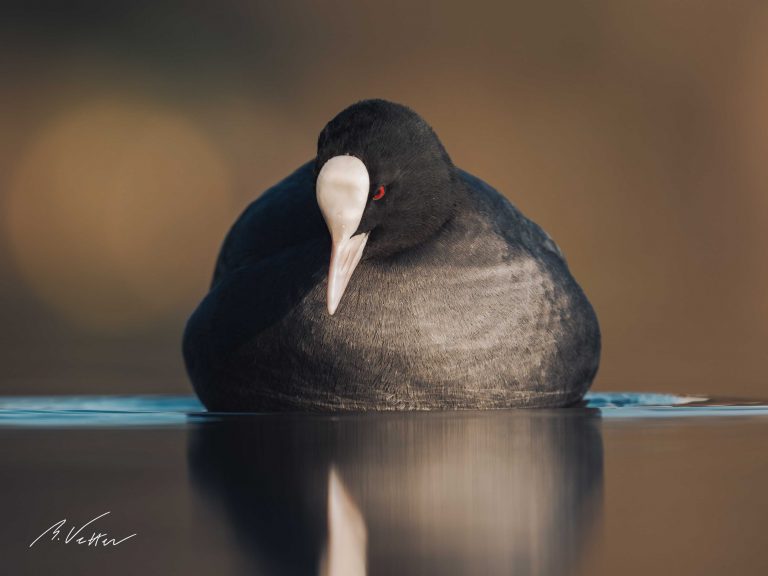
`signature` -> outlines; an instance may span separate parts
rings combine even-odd
[[[98,520],[110,514],[111,510],[92,519],[78,528],[74,526],[70,527],[66,535],[62,534],[67,520],[66,518],[55,523],[38,536],[29,546],[30,548],[46,535],[50,536],[49,541],[60,541],[63,535],[65,544],[74,543],[80,545],[92,546],[96,547],[100,545],[104,547],[109,546],[116,546],[132,538],[138,534],[135,533],[120,539],[111,538],[107,533],[93,531],[90,536],[87,536],[87,532],[81,535],[84,529]]]

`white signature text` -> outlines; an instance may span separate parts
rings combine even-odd
[[[65,534],[67,518],[63,519],[55,523],[39,535],[29,546],[31,549],[39,540],[48,535],[47,541],[61,541],[62,537],[65,544],[76,543],[74,544],[98,547],[117,546],[138,535],[135,533],[120,539],[109,537],[108,533],[96,532],[92,526],[90,535],[84,530],[98,520],[110,514],[111,510],[95,517],[79,527],[73,526]]]

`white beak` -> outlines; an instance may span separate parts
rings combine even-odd
[[[346,155],[331,158],[323,166],[318,176],[316,186],[317,201],[332,238],[332,250],[328,281],[327,303],[328,311],[332,316],[335,312],[353,273],[360,260],[368,237],[368,233],[353,235],[359,226],[367,201],[370,183],[368,172],[363,162],[355,157]]]

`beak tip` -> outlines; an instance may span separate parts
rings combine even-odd
[[[329,298],[327,302],[327,308],[329,315],[333,316],[338,306],[339,301],[334,301],[334,299],[330,298]]]
[[[328,275],[327,298],[327,309],[330,316],[334,315],[343,296],[351,276],[361,258],[368,237],[368,233],[363,233],[334,244]]]

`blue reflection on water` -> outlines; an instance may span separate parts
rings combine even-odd
[[[0,397],[0,426],[50,426],[54,427],[83,426],[155,426],[182,425],[186,423],[189,415],[206,411],[197,398],[191,395],[179,396],[157,395],[143,395],[141,396],[51,396],[29,397]]]
[[[191,417],[203,417],[210,416],[197,398],[191,395],[178,396],[162,395],[143,395],[139,396],[51,396],[29,397],[0,397],[0,427],[76,427],[101,426],[108,427],[185,425]],[[699,397],[652,393],[587,393],[586,408],[599,409],[603,419],[624,419],[735,416],[768,416],[768,405],[762,402],[752,401],[735,402]],[[227,417],[219,413],[216,417]]]

